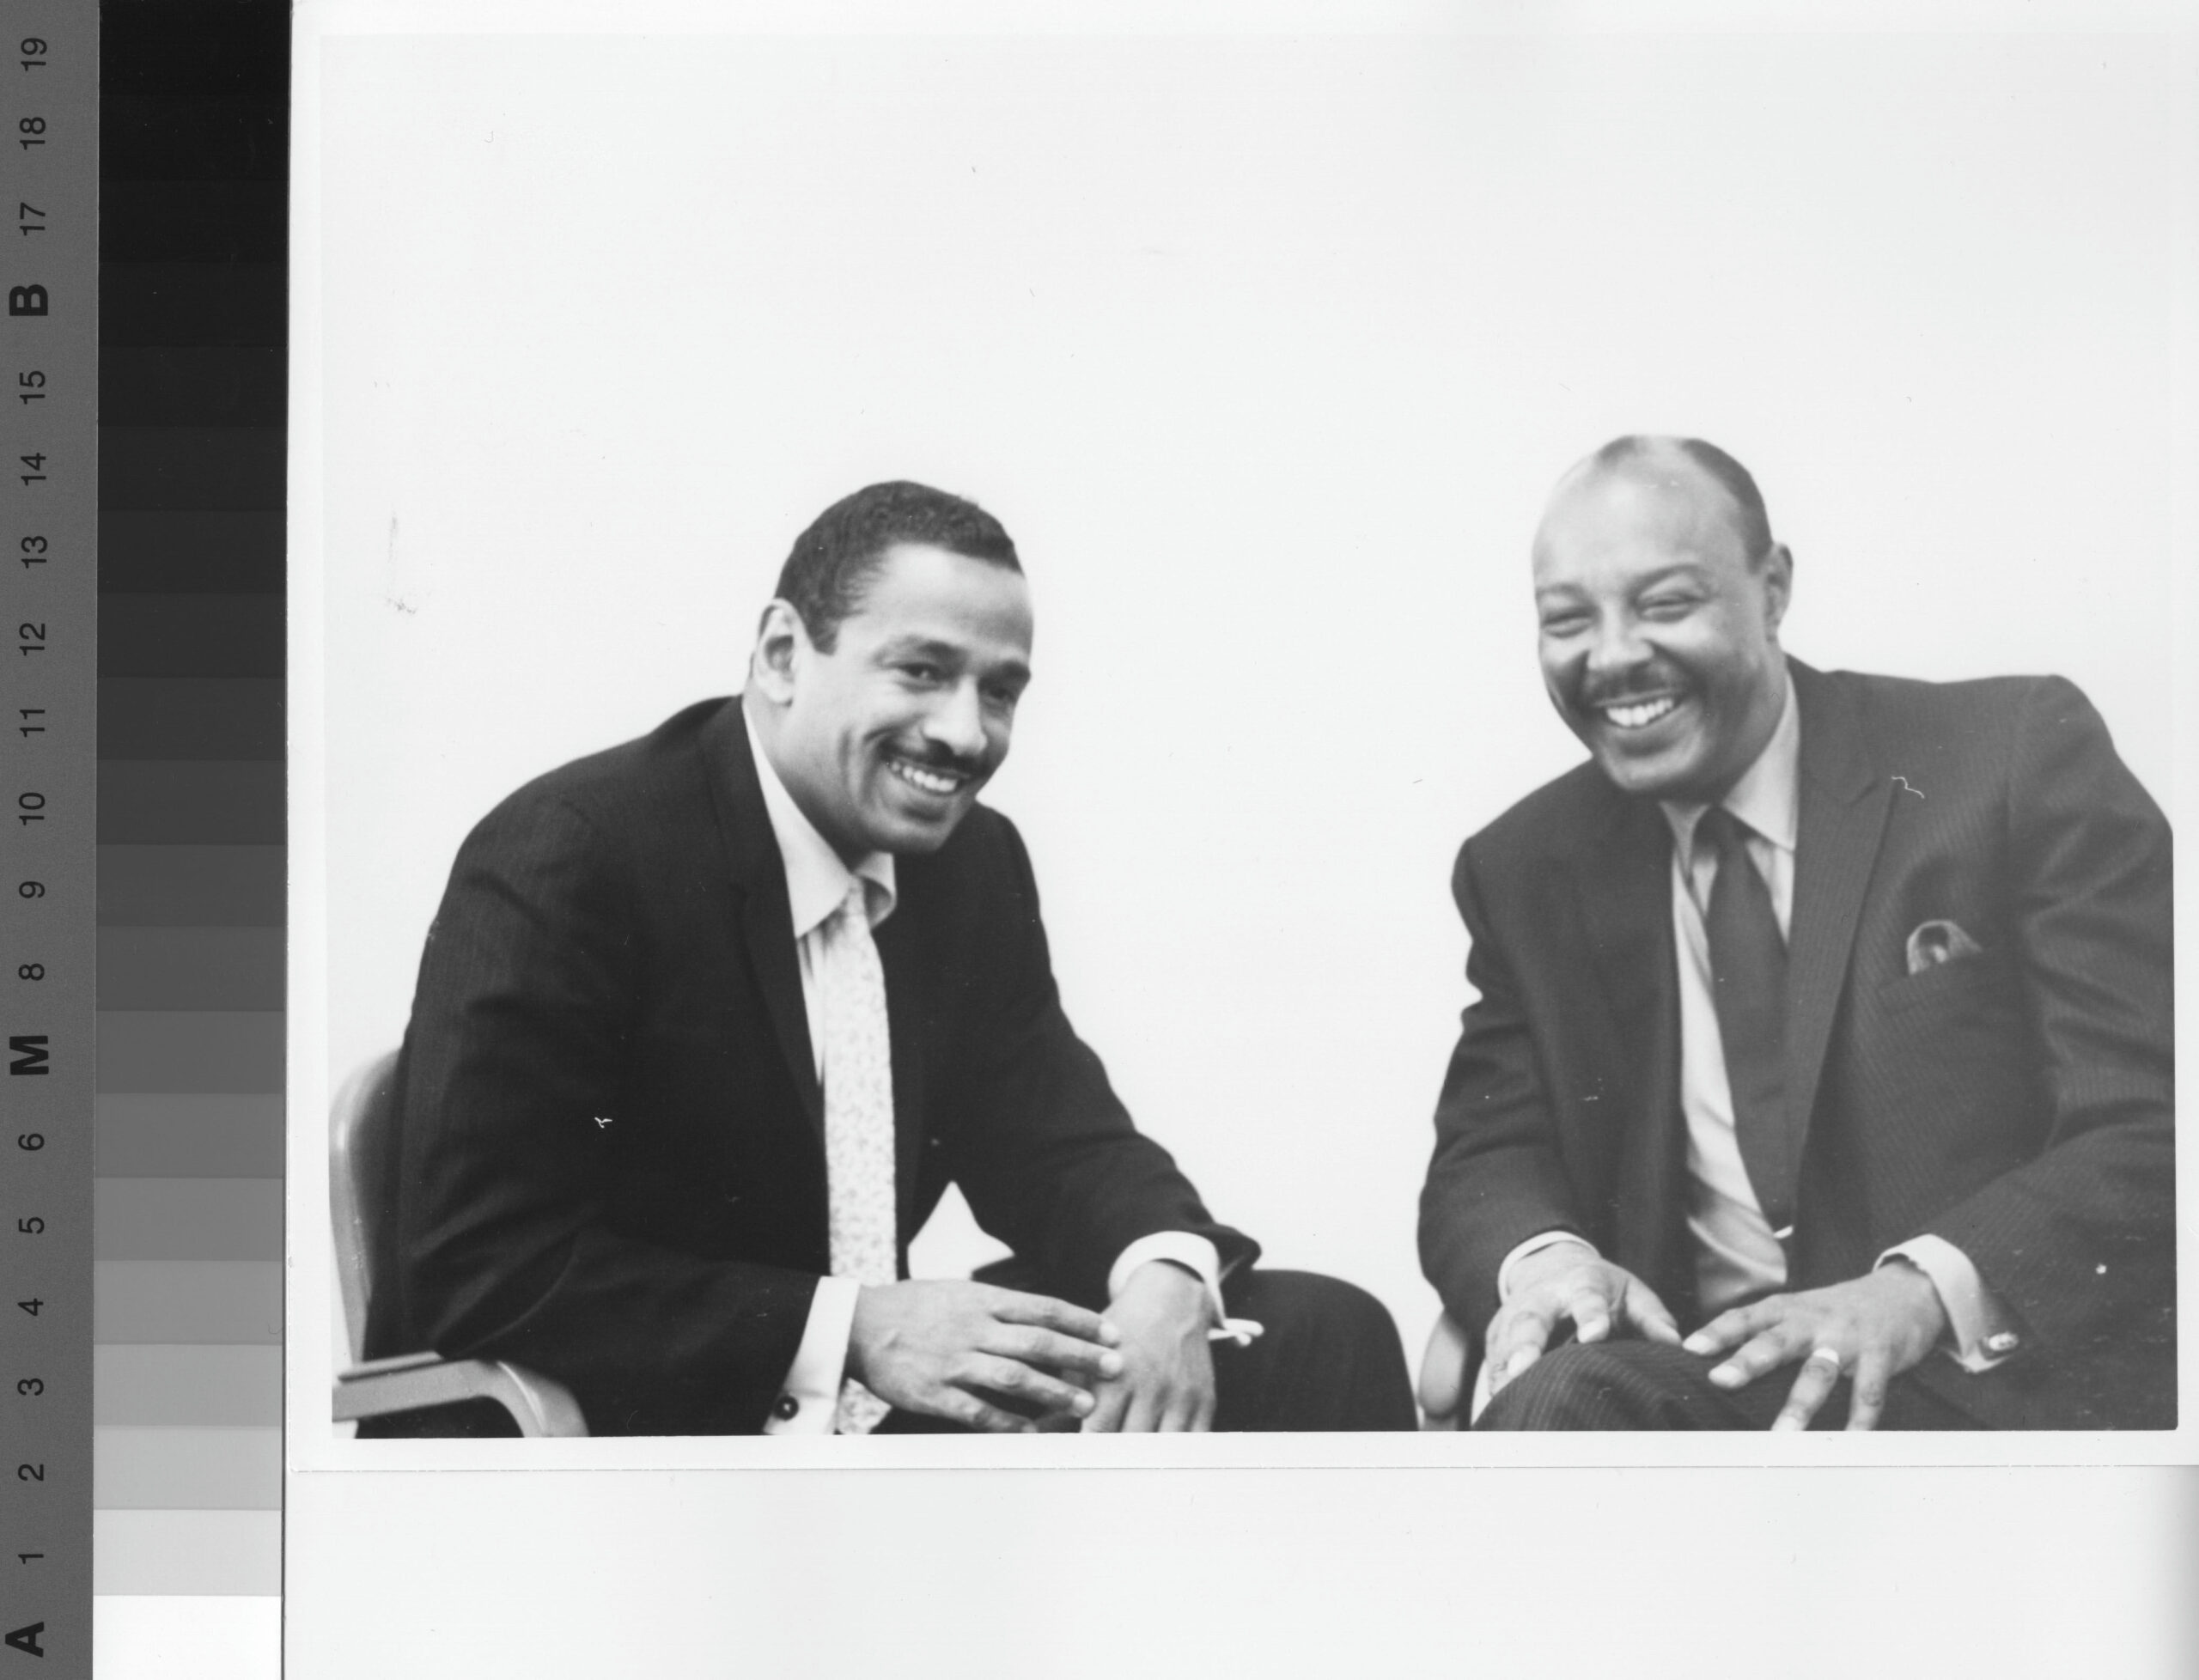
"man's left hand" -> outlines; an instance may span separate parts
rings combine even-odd
[[[1774,1370],[1801,1360],[1803,1367],[1772,1427],[1775,1431],[1806,1429],[1843,1374],[1854,1379],[1847,1428],[1864,1431],[1876,1427],[1892,1379],[1922,1361],[1947,1330],[1947,1317],[1933,1283],[1919,1269],[1896,1261],[1863,1277],[1813,1291],[1771,1296],[1719,1315],[1683,1342],[1689,1352],[1707,1355],[1739,1348],[1709,1373],[1709,1380],[1721,1388],[1738,1389]]]
[[[1215,1404],[1215,1382],[1208,1334],[1214,1320],[1204,1283],[1188,1270],[1167,1261],[1153,1261],[1137,1268],[1102,1316],[1122,1334],[1118,1348],[1124,1367],[1119,1376],[1100,1381],[1093,1391],[1097,1403],[1082,1425],[1086,1432],[1203,1432],[1210,1428]]]

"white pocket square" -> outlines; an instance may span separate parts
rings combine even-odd
[[[1906,971],[1912,976],[1937,965],[1978,955],[1983,949],[1959,925],[1950,919],[1931,919],[1918,925],[1908,937],[1906,944]]]

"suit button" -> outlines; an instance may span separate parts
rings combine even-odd
[[[790,1421],[797,1416],[801,1409],[800,1402],[791,1394],[781,1394],[771,1409],[775,1418],[783,1421]]]
[[[1989,1352],[1995,1354],[2003,1354],[2013,1351],[2019,1343],[2019,1337],[2015,1332],[2002,1331],[1988,1336],[1983,1345]]]

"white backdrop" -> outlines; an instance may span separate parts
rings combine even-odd
[[[1038,680],[993,797],[1031,839],[1068,1004],[1142,1119],[1277,1261],[1354,1276],[1391,1304],[1414,1352],[1434,1313],[1411,1236],[1434,1096],[1465,994],[1446,874],[1459,839],[1579,755],[1538,690],[1524,551],[1544,489],[1569,461],[1623,429],[1700,432],[1751,465],[1800,563],[1788,645],[1815,662],[1933,677],[2058,669],[2094,695],[2137,773],[2174,809],[2199,681],[2178,650],[2192,629],[2199,53],[2184,0],[1851,0],[1418,3],[1418,0],[746,0],[746,3],[306,0],[295,102],[290,1468],[288,1488],[286,1640],[300,1672],[620,1671],[722,1674],[732,1651],[793,1674],[948,1665],[971,1643],[1050,1675],[1329,1672],[1383,1656],[1562,1676],[1608,1673],[1615,1628],[1629,1674],[1694,1673],[1723,1650],[1772,1648],[1792,1675],[2189,1671],[2190,1643],[2171,1619],[2199,1525],[2160,1476],[1800,1468],[2187,1457],[2185,1437],[1985,1440],[1164,1441],[868,1445],[870,1463],[994,1464],[988,1476],[782,1474],[738,1443],[335,1443],[322,1432],[330,1335],[322,1123],[329,1083],[399,1033],[420,940],[463,831],[520,780],[738,685],[751,627],[792,535],[831,499],[878,477],[918,477],[983,500],[1021,544],[1039,605]],[[1518,1474],[1487,1466],[1648,1462],[1784,1470]],[[966,1263],[965,1228],[928,1236],[928,1264]],[[404,1472],[527,1463],[550,1476]]]
[[[1685,429],[1720,441],[1754,468],[1800,569],[1787,645],[1812,662],[1934,677],[2056,669],[2086,686],[2156,796],[2172,799],[2172,343],[2178,152],[2174,61],[2133,40],[1501,37],[1370,38],[379,39],[331,42],[319,88],[316,222],[299,228],[320,333],[301,347],[301,417],[318,424],[319,508],[300,542],[301,733],[323,703],[327,1074],[336,1078],[399,1035],[422,937],[463,832],[521,780],[739,685],[752,626],[794,534],[830,500],[874,478],[914,476],[982,500],[1018,539],[1038,602],[1037,679],[992,794],[1031,841],[1068,1006],[1142,1122],[1276,1263],[1335,1270],[1376,1290],[1416,1345],[1435,1315],[1412,1238],[1432,1104],[1465,992],[1447,871],[1462,837],[1580,755],[1539,691],[1524,553],[1544,491],[1569,461],[1622,429]],[[924,1259],[953,1269],[978,1251],[935,1232]]]

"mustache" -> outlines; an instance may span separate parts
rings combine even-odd
[[[1678,669],[1660,662],[1611,676],[1599,678],[1584,673],[1569,685],[1569,701],[1574,707],[1583,709],[1599,708],[1665,694],[1685,692],[1690,685]]]
[[[894,756],[927,770],[958,775],[969,779],[984,779],[990,772],[984,758],[965,757],[934,742],[896,742],[887,750]]]

